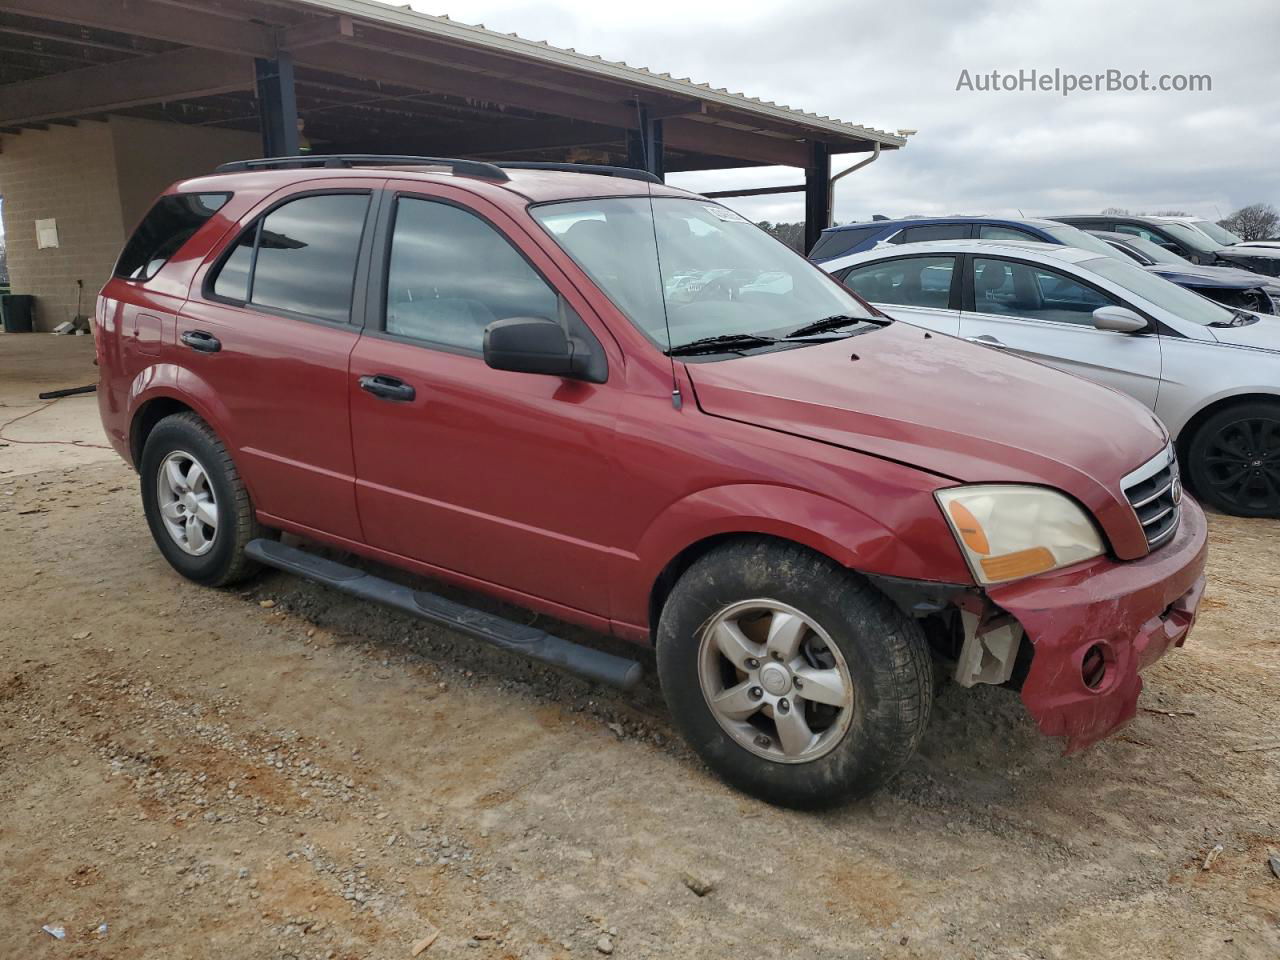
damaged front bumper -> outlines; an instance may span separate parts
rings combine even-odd
[[[1118,562],[1104,557],[1066,570],[992,588],[986,593],[992,603],[1018,620],[1032,646],[1033,657],[1021,689],[1022,700],[1044,734],[1065,737],[1067,753],[1083,749],[1112,734],[1135,716],[1142,683],[1140,671],[1161,657],[1170,647],[1181,646],[1194,623],[1205,583],[1204,572],[1207,554],[1207,526],[1202,509],[1188,497],[1183,502],[1180,526],[1175,538],[1141,560]]]

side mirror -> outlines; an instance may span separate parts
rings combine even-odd
[[[488,367],[500,370],[550,375],[572,378],[584,378],[588,371],[590,357],[576,351],[562,327],[554,321],[539,317],[512,317],[493,322],[484,329],[483,356]]]
[[[1126,333],[1136,333],[1148,329],[1149,325],[1147,321],[1136,313],[1128,308],[1116,306],[1104,306],[1092,311],[1093,325],[1098,329]]]

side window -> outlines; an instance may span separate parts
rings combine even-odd
[[[909,257],[882,263],[875,263],[850,269],[843,279],[844,284],[867,300],[876,303],[927,307],[944,309],[948,307],[955,258],[950,256],[936,257]]]
[[[539,316],[569,324],[567,305],[499,231],[474,214],[442,202],[402,197],[397,201],[387,279],[385,331],[448,347],[480,352],[485,327],[496,320],[518,316]]]
[[[966,223],[908,226],[892,240],[896,243],[912,243],[939,240],[966,239],[971,236],[971,224]]]
[[[304,196],[277,207],[242,234],[218,268],[211,287],[215,296],[332,321],[347,322],[350,318],[356,264],[369,202],[369,194],[335,194]]]
[[[808,255],[811,260],[830,259],[839,256],[851,250],[865,240],[875,229],[842,229],[824,232]]]
[[[1014,316],[1027,319],[1092,326],[1092,312],[1100,306],[1118,305],[1116,301],[1091,287],[1050,269],[1009,261],[974,257],[973,262],[976,312]]]
[[[982,239],[999,240],[1010,240],[1033,241],[1042,239],[1027,231],[1005,226],[980,224],[978,236]]]

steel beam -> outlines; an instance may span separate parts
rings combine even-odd
[[[193,9],[179,11],[157,0],[0,0],[0,10],[51,21],[73,24],[202,48],[260,57],[273,57],[276,47],[272,29],[243,19],[235,19]]]
[[[809,161],[806,165],[804,253],[811,250],[830,221],[832,197],[830,151],[826,144],[811,141],[808,145]]]
[[[297,156],[299,148],[298,119],[292,55],[282,51],[273,59],[259,59],[255,61],[255,68],[263,157]]]
[[[0,86],[0,122],[11,125],[80,116],[159,102],[195,98],[236,91],[252,90],[254,85],[253,61],[249,57],[212,50],[179,49],[166,53],[85,68]]]

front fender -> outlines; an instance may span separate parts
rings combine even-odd
[[[735,484],[703,489],[672,503],[649,524],[638,545],[632,576],[618,577],[619,595],[613,599],[616,619],[635,625],[647,624],[650,591],[666,567],[686,549],[706,539],[727,534],[762,534],[797,542],[829,557],[844,566],[861,572],[954,583],[971,583],[971,575],[929,491],[903,491],[904,497],[877,503],[877,517],[838,500],[804,489],[768,484]]]

